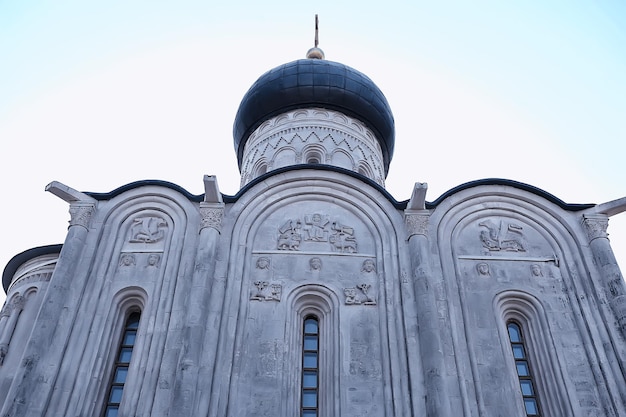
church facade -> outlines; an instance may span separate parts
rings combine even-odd
[[[80,192],[55,181],[46,188],[69,204],[70,224],[64,244],[34,248],[15,256],[4,270],[3,285],[8,298],[0,314],[0,416],[22,416],[299,416],[303,417],[420,416],[576,416],[626,416],[626,287],[607,237],[608,218],[626,210],[626,199],[595,205],[566,204],[543,190],[510,180],[490,179],[463,184],[432,201],[426,201],[427,184],[416,183],[410,200],[398,202],[383,188],[395,142],[393,116],[384,95],[368,77],[313,50],[306,58],[282,65],[261,76],[244,97],[234,123],[234,142],[241,173],[241,190],[234,196],[222,195],[215,177],[204,177],[205,194],[194,196],[175,184],[159,181],[134,182],[107,193]]]

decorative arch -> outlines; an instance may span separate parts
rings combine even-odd
[[[327,152],[323,145],[317,144],[309,144],[304,147],[302,154],[303,156],[302,162],[308,164],[323,164],[327,163]]]
[[[285,392],[295,394],[287,397],[289,401],[286,406],[287,415],[299,416],[300,400],[296,394],[301,384],[302,372],[302,347],[304,343],[302,339],[303,332],[302,328],[305,318],[313,316],[319,320],[319,378],[320,382],[319,403],[319,411],[322,416],[341,415],[341,404],[335,399],[339,398],[338,390],[341,385],[340,375],[341,363],[341,352],[339,328],[340,318],[340,304],[338,296],[329,288],[323,285],[315,284],[306,284],[296,288],[288,295],[287,304],[289,309],[288,318],[286,325],[290,336],[289,345],[293,347],[286,356],[287,373],[291,377],[285,379]]]
[[[524,334],[524,341],[526,352],[533,370],[533,381],[536,385],[537,394],[544,415],[568,417],[575,414],[571,406],[568,393],[561,370],[561,364],[557,355],[549,324],[543,307],[539,300],[532,295],[522,291],[509,290],[497,294],[493,303],[495,315],[499,323],[498,329],[503,351],[510,366],[507,367],[512,386],[518,386],[517,375],[515,368],[515,362],[507,329],[507,324],[512,322],[518,324]],[[521,410],[525,410],[521,395],[514,399]]]
[[[550,328],[566,329],[578,342],[576,362],[563,360],[565,353],[558,351],[554,353],[563,366],[563,372],[569,371],[570,379],[563,379],[560,410],[573,407],[575,415],[583,409],[577,404],[566,404],[569,399],[584,396],[589,409],[596,407],[615,408],[614,396],[622,390],[617,384],[622,379],[617,370],[605,365],[606,361],[615,360],[615,353],[604,349],[600,340],[610,338],[600,309],[592,308],[578,297],[596,296],[591,288],[592,281],[581,279],[591,273],[586,262],[584,236],[577,216],[541,196],[522,189],[497,185],[485,185],[461,190],[440,201],[430,217],[440,256],[440,282],[446,289],[451,325],[448,336],[457,355],[457,367],[470,369],[474,385],[459,385],[466,414],[476,409],[478,413],[488,415],[491,405],[500,401],[493,390],[485,390],[485,382],[491,378],[489,364],[494,362],[485,359],[485,345],[490,343],[482,328],[497,328],[502,332],[506,325],[480,306],[493,299],[495,294],[504,291],[518,291],[530,294],[555,311],[543,323],[548,338]],[[596,392],[576,393],[576,385],[594,379]],[[508,230],[514,235],[522,227],[524,238],[502,239],[501,231]],[[476,265],[481,262],[488,263],[490,274],[479,274]],[[543,269],[543,276],[533,273],[532,265],[536,261]],[[503,358],[500,351],[489,353]],[[601,387],[612,387],[611,392]],[[549,285],[553,290],[545,291]]]
[[[387,199],[381,199],[376,188],[364,187],[362,181],[354,177],[321,170],[302,169],[297,177],[284,174],[273,175],[253,186],[230,208],[230,220],[233,225],[224,241],[230,241],[229,260],[218,273],[227,277],[225,303],[220,326],[220,339],[227,341],[218,346],[225,352],[237,351],[239,345],[249,334],[259,332],[265,338],[266,354],[279,357],[280,369],[267,369],[269,375],[289,375],[288,379],[278,376],[279,380],[291,387],[280,391],[297,394],[299,389],[298,379],[290,374],[298,369],[287,364],[300,364],[299,353],[290,352],[290,348],[275,350],[272,340],[286,340],[283,335],[299,335],[301,331],[295,331],[301,324],[302,314],[313,313],[320,314],[321,326],[325,323],[328,307],[340,309],[348,308],[345,303],[344,288],[356,286],[359,282],[331,283],[313,277],[315,273],[309,265],[309,259],[318,255],[316,247],[303,245],[300,251],[294,251],[287,264],[289,268],[276,273],[276,255],[287,256],[287,249],[278,247],[279,229],[296,215],[304,224],[306,216],[319,212],[324,215],[327,207],[333,207],[340,216],[330,215],[330,223],[337,222],[348,226],[361,225],[361,237],[367,235],[359,245],[357,251],[333,252],[333,262],[360,258],[354,269],[358,275],[365,258],[376,258],[378,273],[372,274],[377,303],[364,307],[377,314],[372,324],[380,335],[380,358],[376,364],[385,401],[382,406],[388,415],[409,415],[411,410],[406,358],[418,358],[417,347],[406,345],[401,318],[403,314],[396,306],[412,309],[411,303],[402,301],[408,288],[400,288],[400,264],[408,265],[408,254],[401,250],[405,235],[403,217]],[[251,330],[254,326],[265,321],[259,317],[248,314],[264,311],[269,320],[281,320],[288,315],[292,319],[280,332],[274,326]],[[277,398],[266,402],[267,407],[275,407],[274,402],[281,402],[280,414],[295,415],[298,410],[297,398]],[[278,300],[267,292],[258,297],[254,283],[268,282],[270,289],[273,283],[282,286],[282,298]],[[245,391],[240,397],[234,396],[231,401],[244,402],[250,414],[263,412],[253,404],[256,393]],[[218,383],[232,392],[240,387],[234,375],[226,367],[221,373],[224,380]],[[248,369],[256,365],[246,362],[245,354],[233,357],[233,369]],[[292,298],[307,302],[300,313],[291,313]],[[310,294],[303,290],[302,297],[293,297],[290,293],[299,294],[301,284],[309,290],[316,288],[316,292]],[[261,248],[254,245],[258,236],[271,244]],[[328,258],[324,258],[321,274],[329,270]],[[411,379],[418,379],[421,371],[410,369]],[[320,239],[315,245],[331,245],[330,241]],[[226,413],[225,404],[220,407],[217,414]],[[270,258],[269,262],[256,263],[261,258]],[[335,294],[333,304],[328,299],[330,293]],[[315,283],[324,287],[306,287]],[[337,300],[339,296],[343,297],[340,304]],[[325,326],[322,333],[330,329]],[[334,411],[329,415],[339,415]]]
[[[101,415],[108,396],[111,382],[114,378],[115,364],[123,336],[123,332],[127,319],[134,313],[144,313],[149,299],[146,290],[138,286],[130,286],[120,290],[113,296],[111,308],[107,317],[98,355],[104,358],[94,371],[103,376],[97,383],[92,384],[91,389],[95,398],[94,402],[85,404],[88,409],[89,415]],[[150,337],[146,337],[145,320],[139,322],[137,337],[133,351],[133,360],[130,365],[126,379],[128,387],[140,387],[144,376],[140,370],[145,369],[149,347]],[[121,411],[123,413],[136,409],[139,392],[139,389],[126,389],[124,400]]]

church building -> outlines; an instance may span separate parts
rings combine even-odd
[[[68,203],[70,222],[64,243],[34,248],[16,255],[5,268],[1,281],[8,298],[0,313],[0,415],[8,417],[166,417],[523,417],[626,417],[626,287],[607,236],[608,218],[626,210],[626,198],[600,204],[569,204],[534,186],[506,179],[487,179],[462,184],[429,201],[426,183],[416,183],[408,201],[397,201],[384,187],[394,151],[394,117],[384,94],[364,73],[327,59],[316,44],[303,59],[280,65],[260,76],[243,97],[234,122],[234,146],[241,174],[241,188],[234,196],[221,194],[216,176],[204,176],[204,194],[195,196],[176,184],[153,180],[134,182],[105,193],[82,192],[55,181],[45,189]]]

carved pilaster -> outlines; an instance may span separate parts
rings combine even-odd
[[[90,221],[92,217],[95,210],[95,205],[91,204],[85,204],[75,203],[70,205],[69,212],[71,217],[69,223],[70,227],[75,226],[81,226],[88,230]]]
[[[583,215],[582,223],[583,223],[589,242],[593,241],[594,239],[601,238],[608,238],[607,227],[608,229],[608,216],[604,215]]]
[[[11,306],[12,311],[11,314],[13,314],[13,311],[18,311],[18,312],[22,311],[25,305],[26,300],[24,296],[18,295],[12,299]]]
[[[224,207],[219,207],[211,206],[211,207],[201,204],[199,209],[201,214],[201,225],[200,230],[207,228],[212,228],[221,233],[221,226],[223,217]]]
[[[409,214],[405,214],[405,223],[408,233],[408,239],[415,235],[420,235],[427,236],[429,219],[429,214],[421,213],[418,214],[414,213]]]

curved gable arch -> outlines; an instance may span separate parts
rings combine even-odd
[[[226,337],[233,333],[230,347],[220,346],[225,351],[238,350],[237,343],[250,333],[259,334],[259,345],[265,355],[275,356],[284,349],[269,342],[294,337],[292,330],[283,328],[282,321],[286,317],[294,317],[284,302],[298,287],[318,284],[323,285],[341,302],[339,308],[347,310],[352,317],[357,310],[364,315],[352,319],[356,328],[351,336],[349,321],[345,323],[346,332],[339,355],[351,355],[345,337],[358,339],[362,328],[370,329],[373,337],[378,338],[380,350],[372,353],[371,363],[362,371],[362,375],[370,374],[381,383],[378,391],[383,392],[389,415],[406,415],[409,408],[406,375],[406,347],[400,326],[402,312],[393,306],[401,305],[403,295],[400,286],[400,264],[394,252],[408,264],[407,256],[400,247],[405,235],[401,214],[373,188],[366,187],[356,178],[318,170],[302,170],[298,177],[278,174],[251,188],[234,204],[229,214],[233,223],[223,241],[231,241],[228,265],[224,265],[227,283],[224,316],[220,334]],[[266,371],[275,378],[233,389],[242,393],[232,400],[246,403],[250,413],[259,413],[252,400],[261,391],[282,378],[285,373],[284,357],[280,353],[276,358],[281,368]],[[297,225],[300,236],[295,246],[281,245],[281,235]],[[257,366],[243,355],[235,359],[234,367],[241,373]],[[360,270],[366,259],[376,259],[377,271],[368,275]],[[345,289],[353,289],[358,292],[359,306],[346,303]],[[277,398],[269,407],[274,410],[283,410],[290,406],[287,398]],[[278,301],[270,290],[273,285],[280,286],[282,297]],[[321,270],[317,271],[309,263],[315,257],[321,258]],[[274,317],[279,328],[263,326],[269,317]],[[360,284],[370,285],[368,296],[357,289]],[[346,233],[345,241],[333,240],[333,234]],[[341,275],[330,274],[334,271],[347,271]],[[256,374],[246,375],[240,379],[254,378]],[[259,268],[259,258],[267,258]],[[272,306],[272,313],[267,312],[268,305]],[[320,214],[318,220],[314,220],[314,214]]]
[[[597,289],[593,288],[593,281],[585,278],[594,272],[591,266],[584,261],[590,257],[586,250],[585,238],[580,223],[580,214],[564,210],[555,204],[527,191],[510,187],[484,186],[460,191],[439,203],[431,218],[441,260],[439,267],[442,281],[449,300],[450,316],[453,323],[450,336],[460,359],[459,366],[466,366],[471,370],[474,385],[463,393],[467,403],[486,413],[493,404],[499,403],[497,385],[490,381],[490,366],[496,366],[503,358],[486,363],[485,354],[501,355],[484,347],[493,345],[487,334],[479,328],[495,328],[499,326],[484,307],[490,303],[496,292],[511,290],[527,292],[550,307],[545,324],[551,329],[565,329],[578,343],[578,361],[564,361],[565,351],[558,351],[559,359],[574,376],[573,385],[595,379],[600,386],[613,386],[617,392],[615,371],[603,365],[608,353],[595,341],[610,337],[598,306]],[[615,404],[607,393],[599,389],[588,402],[612,408]]]

